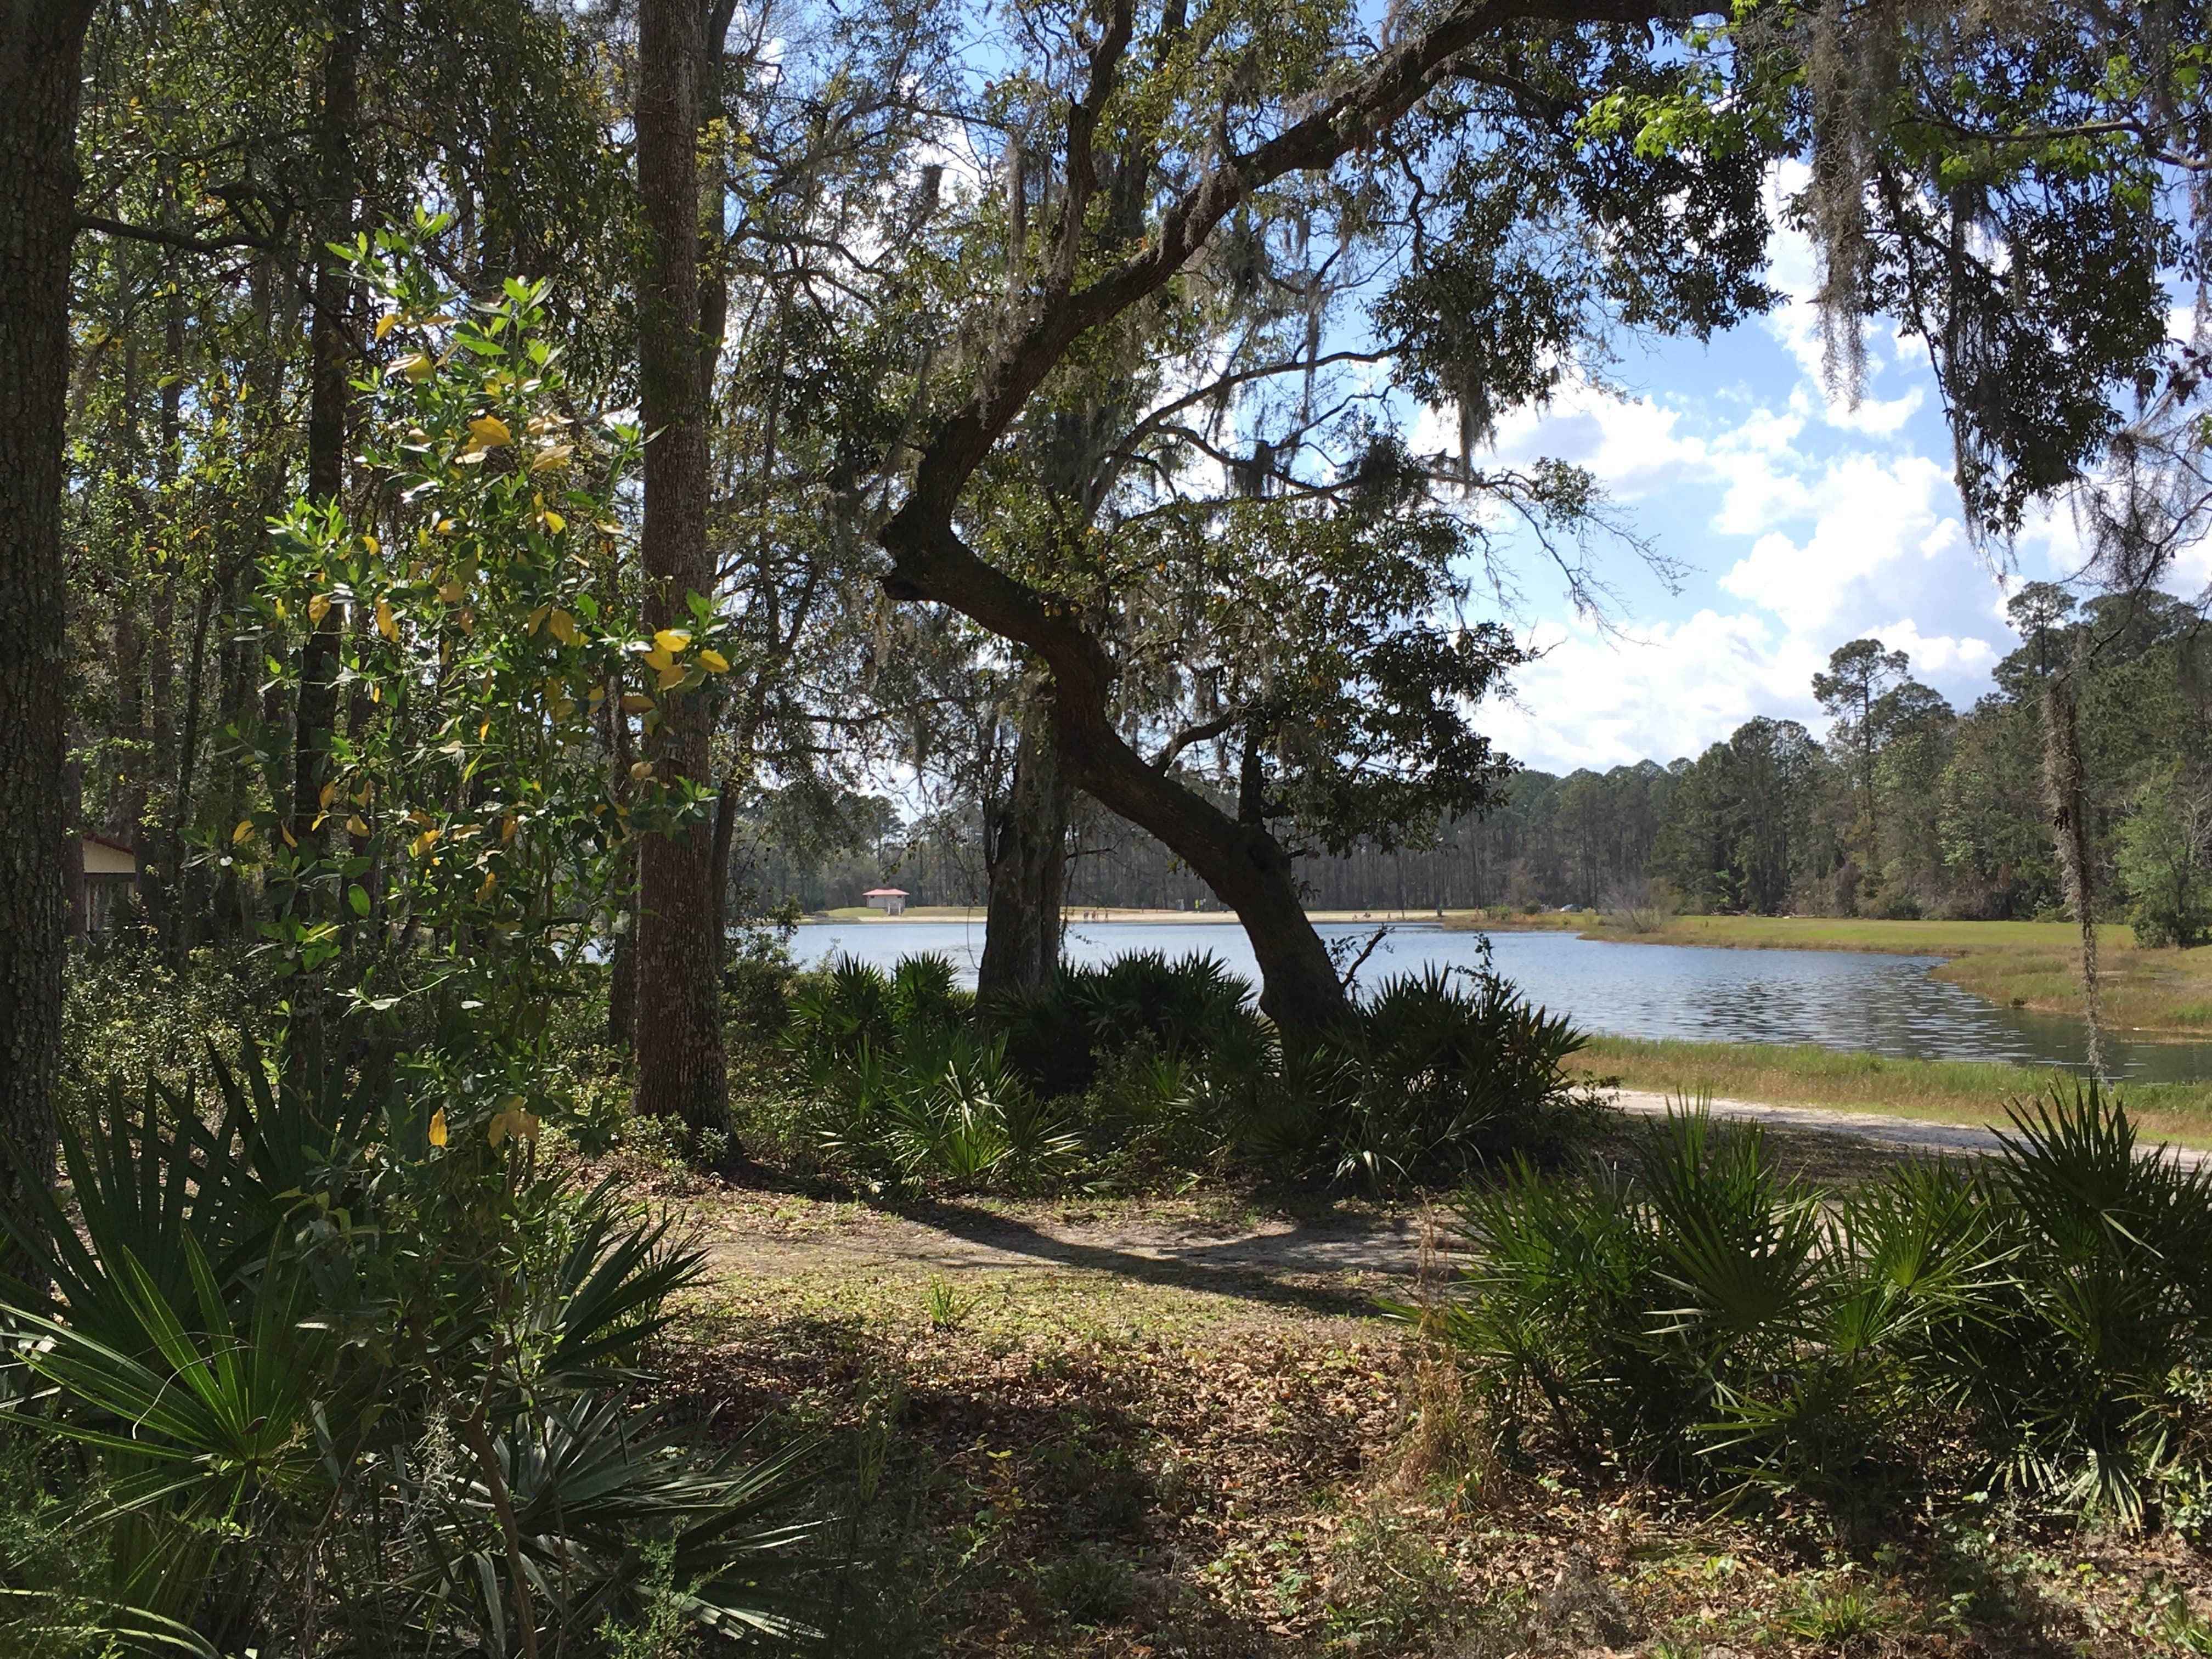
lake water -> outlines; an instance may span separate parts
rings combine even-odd
[[[1489,934],[1495,967],[1533,1000],[1596,1032],[1628,1037],[1808,1043],[1905,1058],[1996,1060],[2081,1068],[2086,1048],[2078,1019],[1996,1006],[1929,974],[1941,958],[1840,951],[1730,949],[1587,940],[1565,932],[1503,932]],[[971,987],[984,939],[981,921],[805,923],[798,929],[793,950],[802,964],[816,965],[844,952],[888,968],[907,954],[945,954]],[[1224,922],[1070,924],[1065,950],[1070,960],[1095,963],[1131,951],[1157,950],[1173,957],[1205,951],[1257,984],[1256,967],[1242,927]],[[1363,986],[1427,965],[1475,966],[1483,934],[1418,924],[1395,924],[1359,974]],[[2212,1043],[2130,1042],[2108,1037],[2108,1064],[2116,1074],[2145,1082],[2212,1079]],[[1373,933],[1372,925],[1322,924],[1323,939],[1358,951]]]

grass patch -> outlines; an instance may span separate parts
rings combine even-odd
[[[1576,1061],[1594,1074],[1617,1078],[1629,1089],[1695,1093],[1775,1104],[1800,1104],[1978,1122],[2003,1122],[2006,1101],[2035,1096],[2053,1074],[2036,1068],[1998,1062],[1908,1060],[1804,1045],[1724,1043],[1595,1036]],[[2212,1146],[2212,1082],[2124,1085],[2120,1091],[2132,1114],[2152,1133],[2180,1142]]]

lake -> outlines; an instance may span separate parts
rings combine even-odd
[[[1629,1037],[1813,1044],[1905,1058],[1985,1060],[2081,1068],[2086,1048],[2078,1019],[1996,1006],[1929,974],[1940,957],[1799,950],[1745,950],[1589,940],[1562,931],[1489,933],[1495,967],[1533,1000],[1596,1032]],[[984,939],[981,921],[803,923],[793,944],[797,960],[811,967],[844,952],[888,968],[907,954],[944,954],[971,987]],[[1242,928],[1224,922],[1071,923],[1065,955],[1091,963],[1132,951],[1157,950],[1171,957],[1207,951],[1256,983],[1256,966]],[[1431,964],[1475,966],[1484,934],[1417,924],[1395,924],[1359,974],[1362,986]],[[2145,1082],[2212,1079],[2212,1043],[2131,1042],[2108,1036],[2108,1063],[2114,1074]],[[1323,939],[1355,954],[1373,932],[1372,925],[1322,924]]]

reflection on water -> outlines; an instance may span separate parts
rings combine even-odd
[[[1801,950],[1737,950],[1593,940],[1548,930],[1489,934],[1497,968],[1534,1000],[1598,1032],[1631,1037],[1809,1043],[1905,1058],[2001,1060],[2081,1067],[2086,1053],[2078,1020],[1996,1006],[1927,972],[1940,958]],[[793,952],[807,966],[846,952],[887,967],[906,954],[943,953],[969,986],[983,947],[981,921],[802,924]],[[1256,968],[1243,929],[1229,923],[1071,924],[1065,952],[1070,959],[1094,963],[1131,951],[1209,951],[1256,983]],[[1482,935],[1414,924],[1395,926],[1360,973],[1364,986],[1427,965],[1474,966]],[[2116,1074],[2143,1081],[2212,1078],[2212,1042],[2158,1043],[2112,1040],[2109,1062]],[[1374,931],[1368,926],[1330,924],[1318,931],[1356,952]]]

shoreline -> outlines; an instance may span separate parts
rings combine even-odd
[[[1126,908],[1069,908],[1063,911],[1063,926],[1100,925],[1240,924],[1240,917],[1232,910],[1182,911]],[[801,923],[828,926],[888,923],[983,921],[986,913],[982,907],[914,907],[895,916],[878,912],[855,915],[854,908],[804,913]],[[1382,911],[1346,910],[1308,911],[1308,920],[1318,925],[1422,924],[1449,929],[1452,917],[1474,914],[1466,912],[1437,912],[1434,908]]]

